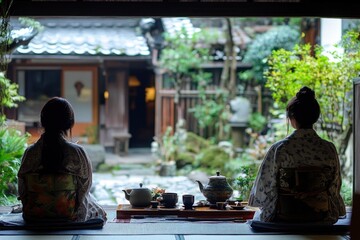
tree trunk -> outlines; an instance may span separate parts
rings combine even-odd
[[[224,48],[226,58],[224,64],[224,65],[221,76],[220,88],[225,90],[228,82],[229,77],[230,61],[230,56],[232,56],[231,47],[231,42],[229,34],[229,28],[231,24],[229,19],[227,17],[226,20],[226,32],[225,37],[226,35],[226,40]],[[231,28],[230,30],[231,32]]]
[[[227,26],[228,31],[229,45],[230,50],[229,52],[229,56],[231,56],[231,57],[230,78],[228,86],[229,92],[229,98],[232,99],[236,97],[237,90],[236,85],[236,62],[237,64],[236,56],[236,52],[234,48],[234,43],[232,31],[232,24],[231,19],[227,18],[227,22],[228,28]]]

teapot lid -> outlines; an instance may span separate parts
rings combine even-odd
[[[211,179],[215,179],[219,180],[222,179],[226,179],[226,177],[219,174],[221,173],[218,171],[217,171],[215,176],[212,176],[208,178]]]
[[[140,183],[139,186],[141,187],[137,188],[133,188],[132,190],[150,190],[147,188],[143,188],[142,185],[143,187],[143,183]]]

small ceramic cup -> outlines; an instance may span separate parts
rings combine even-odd
[[[162,194],[163,203],[166,208],[171,208],[175,207],[178,201],[178,197],[177,193],[173,193],[169,192],[168,194],[167,192]]]
[[[188,210],[193,208],[193,205],[195,200],[195,196],[190,194],[184,194],[182,197],[182,199],[185,209]]]
[[[151,201],[151,207],[153,208],[157,208],[159,204],[159,202],[157,201]]]

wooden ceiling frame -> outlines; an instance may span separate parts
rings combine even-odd
[[[237,0],[238,2],[233,1],[215,0],[207,2],[201,0],[195,1],[168,0],[158,1],[140,1],[132,2],[123,0],[121,1],[89,1],[83,0],[61,1],[51,1],[13,0],[12,6],[10,12],[10,16],[115,16],[124,17],[129,16],[136,17],[177,17],[181,16],[194,17],[220,17],[224,16],[231,17],[275,17],[279,16],[284,17],[318,17],[341,18],[360,18],[360,2],[346,0],[335,2],[313,2],[309,0],[284,0],[280,1],[254,0]]]

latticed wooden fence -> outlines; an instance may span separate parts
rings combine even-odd
[[[156,86],[157,90],[156,103],[156,121],[155,132],[157,136],[163,134],[169,125],[175,129],[178,116],[176,106],[174,102],[175,90],[164,86],[162,76],[157,76]],[[201,128],[199,125],[197,120],[189,110],[195,107],[200,102],[198,90],[192,89],[194,87],[188,82],[181,92],[181,96],[179,101],[182,108],[183,115],[186,122],[186,129],[206,138],[213,135],[215,130],[214,127]],[[250,101],[253,113],[255,111],[261,111],[264,115],[268,114],[271,101],[271,96],[269,92],[261,93],[253,88],[250,88],[241,95]],[[215,94],[217,86],[215,85],[209,85],[206,94]]]

